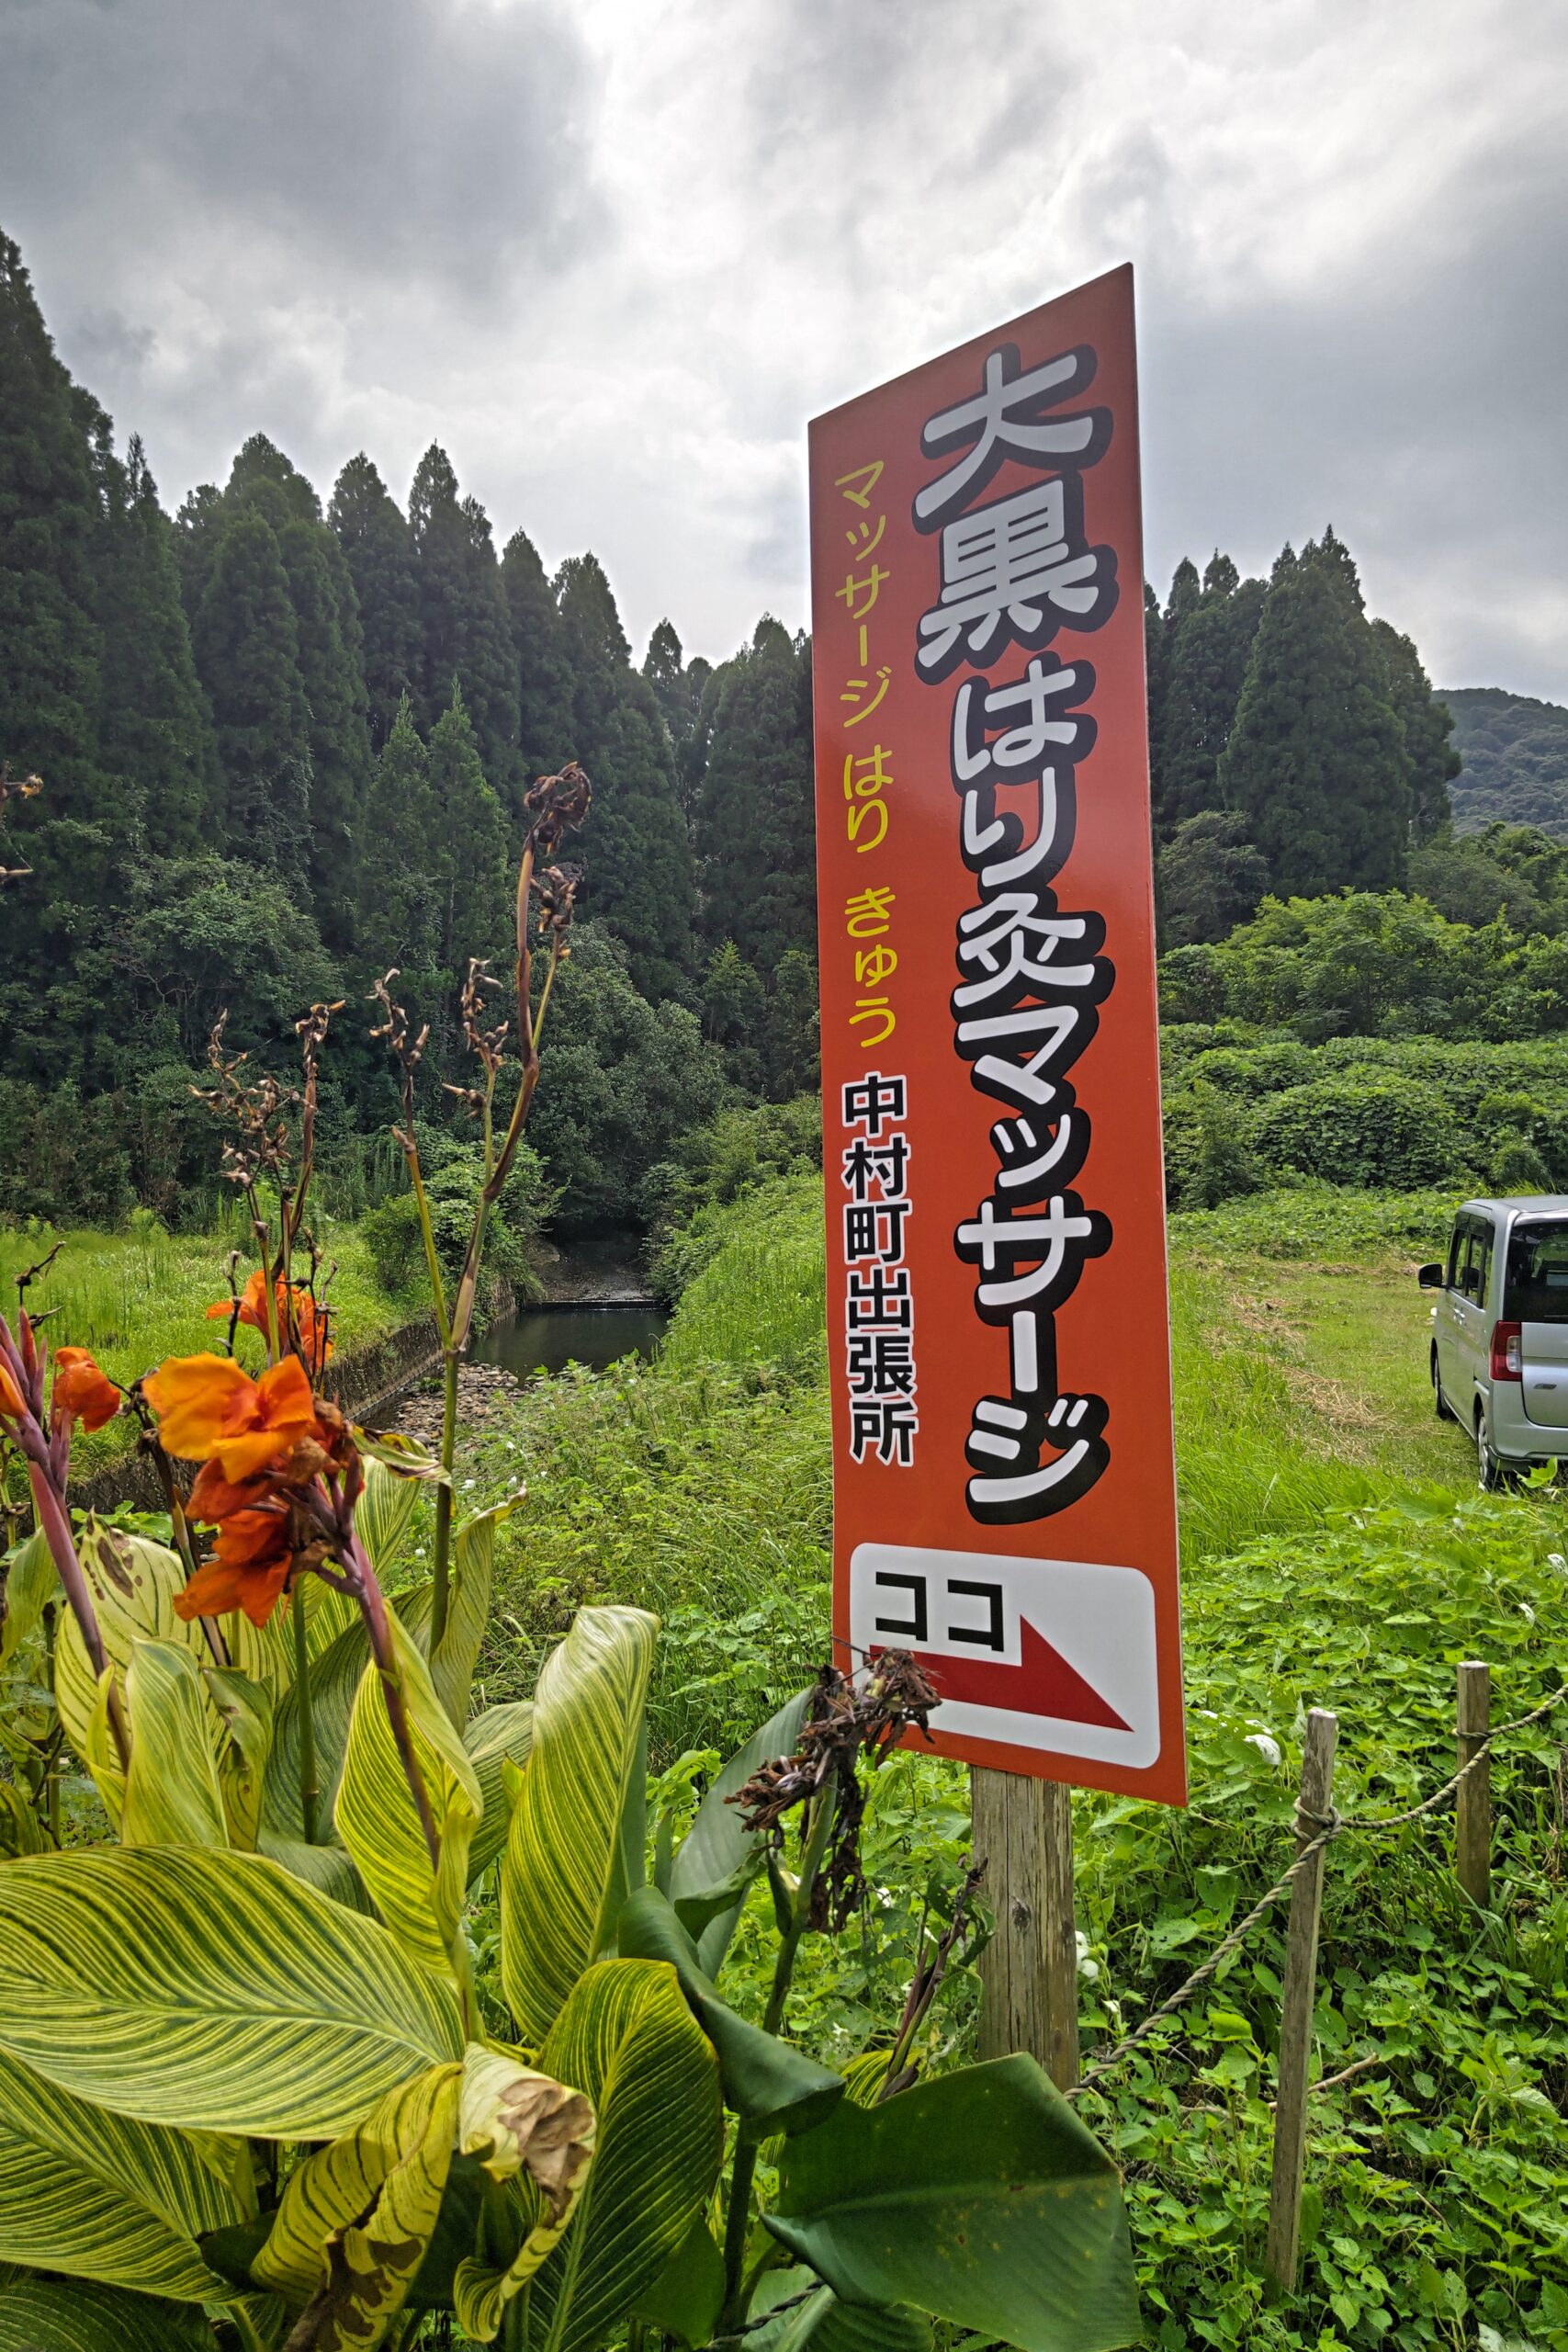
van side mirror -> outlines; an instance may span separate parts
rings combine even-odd
[[[1427,1263],[1418,1269],[1417,1279],[1419,1286],[1425,1290],[1442,1289],[1445,1283],[1445,1268],[1439,1263]]]

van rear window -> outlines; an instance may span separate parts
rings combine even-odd
[[[1518,1322],[1568,1323],[1568,1220],[1517,1223],[1510,1234],[1503,1318]]]

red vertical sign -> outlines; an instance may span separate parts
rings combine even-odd
[[[1141,540],[1132,272],[1123,267],[818,419],[810,429],[813,609],[829,1325],[835,1442],[835,1639],[857,1657],[897,1645],[919,1653],[944,1701],[932,1724],[939,1747],[973,1762],[1179,1803],[1185,1792],[1144,662]]]

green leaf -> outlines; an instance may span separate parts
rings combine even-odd
[[[931,2352],[933,2333],[927,2314],[906,2307],[843,2303],[828,2290],[821,2290],[822,2301],[811,2292],[819,2286],[813,2272],[804,2267],[793,2266],[765,2273],[754,2295],[748,2316],[753,2324],[775,2305],[793,2303],[770,2324],[752,2328],[747,2338],[747,2352],[789,2352],[808,2341],[812,2352]]]
[[[260,1856],[176,1848],[76,1851],[19,1859],[0,1871],[0,2048],[66,2090],[125,2116],[205,2132],[265,2137],[332,2138],[352,2128],[389,2089],[462,2051],[461,2021],[451,1990],[409,1962],[387,1929],[333,1904]]]
[[[521,1701],[492,1707],[469,1722],[464,1733],[464,1744],[478,1778],[484,1810],[469,1848],[468,1874],[470,1885],[496,1860],[505,1844],[512,1804],[504,1782],[505,1765],[525,1766],[532,1750],[533,1701]]]
[[[364,1461],[365,1488],[355,1509],[355,1526],[382,1584],[388,1582],[419,1498],[419,1480],[397,1474],[382,1460],[371,1456]]]
[[[192,2302],[224,2301],[230,2293],[200,2255],[196,2240],[205,2232],[234,2223],[245,2207],[190,2139],[176,2132],[130,2120],[68,2094],[10,2057],[0,2056],[0,2259]],[[244,2152],[236,2143],[229,2152],[231,2174]]]
[[[79,1558],[91,1592],[104,1648],[123,1702],[126,1676],[137,1641],[157,1641],[186,1650],[199,1667],[211,1662],[211,1652],[200,1625],[179,1619],[173,1606],[186,1581],[178,1555],[165,1546],[89,1520],[78,1542]],[[91,1768],[108,1811],[118,1826],[122,1797],[118,1755],[106,1735],[107,1697],[97,1687],[73,1614],[63,1611],[55,1652],[54,1688],[61,1721],[73,1748]],[[255,1680],[276,1681],[281,1655],[276,1633],[260,1634],[242,1613],[214,1621],[232,1663]],[[208,1746],[215,1758],[221,1753],[228,1733],[215,1710],[209,1724]],[[91,1735],[95,1713],[101,1719],[98,1736]]]
[[[374,1431],[354,1425],[352,1431],[358,1452],[367,1462],[375,1461],[405,1478],[437,1485],[450,1485],[450,1477],[438,1460],[421,1442],[397,1430]]]
[[[559,2243],[573,2214],[592,2162],[598,2125],[588,2098],[500,2052],[471,2043],[466,2052],[459,2132],[460,2153],[479,2159],[490,2181],[509,2190],[501,2199],[488,2189],[479,2224],[478,2254],[469,2251],[457,2266],[451,2284],[454,2304],[466,2333],[486,2343],[498,2332],[505,2307]],[[504,2262],[496,2262],[490,2234],[496,2222],[513,2223]],[[510,2190],[525,2177],[535,2194]]]
[[[191,1649],[168,1641],[141,1639],[133,1644],[125,1682],[132,1745],[119,1826],[125,1845],[226,1848],[229,1843],[226,1817],[211,1744],[212,1706]]]
[[[849,2303],[909,2304],[1031,2352],[1107,2352],[1137,2340],[1140,2328],[1126,2220],[1116,2169],[1032,2059],[1016,2055],[932,2080],[872,2109],[843,2101],[823,2127],[786,2144],[779,2205],[766,2216],[769,2229]]]
[[[844,2079],[732,2010],[697,1963],[695,1949],[668,1900],[654,1888],[646,1886],[628,1899],[616,1922],[617,1948],[622,1956],[663,1961],[673,1967],[683,1994],[718,2057],[725,2103],[764,2133],[808,2132],[822,2122],[844,2094]]]
[[[596,1964],[581,1978],[538,2055],[541,2072],[581,2089],[598,2118],[594,2159],[567,2236],[534,2273],[517,2342],[521,2352],[585,2352],[608,2341],[684,2241],[713,2189],[723,2151],[722,2113],[715,2057],[685,2005],[671,1970],[648,1962],[614,1960]],[[520,2281],[474,2264],[458,2272],[457,2318],[468,2332],[490,2340],[477,2321],[496,2324]]]
[[[467,1521],[454,1534],[446,1621],[443,1634],[430,1659],[432,1679],[442,1704],[459,1733],[468,1720],[474,1671],[490,1612],[495,1528],[519,1506],[516,1497]]]
[[[728,1761],[707,1791],[671,1865],[667,1893],[687,1931],[701,1942],[702,1963],[711,1973],[716,1971],[728,1946],[745,1891],[765,1860],[764,1843],[746,1827],[739,1807],[728,1802],[762,1765],[794,1753],[813,1695],[809,1689],[794,1696]],[[710,1939],[705,1931],[729,1913],[728,1932]]]
[[[353,1623],[311,1660],[309,1676],[321,1820],[330,1820],[337,1792],[355,1697],[369,1655],[368,1639],[356,1608]],[[299,1839],[302,1834],[299,1787],[300,1696],[291,1685],[278,1702],[264,1783],[261,1817],[264,1850],[272,1850],[265,1837]]]
[[[608,1947],[621,1905],[641,1871],[640,1823],[628,1822],[639,1800],[644,1708],[659,1622],[645,1611],[621,1607],[583,1609],[544,1666],[536,1690],[531,1753],[512,1819],[501,1874],[502,1990],[521,2040],[534,2045],[543,2041],[585,1969]]]
[[[722,2254],[704,2217],[699,2214],[686,2236],[637,2302],[632,2316],[694,2346],[705,2346],[716,2329],[724,2300],[726,2277]]]
[[[4,1615],[0,1617],[0,1668],[5,1666],[40,1623],[44,1609],[59,1591],[58,1576],[53,1557],[42,1531],[39,1529],[6,1555],[4,1589]]]
[[[216,2336],[199,2311],[105,2286],[39,2279],[17,2282],[0,2290],[0,2352],[216,2352]]]
[[[282,2296],[294,2312],[310,2309],[313,2352],[345,2352],[379,2344],[404,2303],[434,2229],[454,2147],[463,2067],[454,2062],[433,2068],[389,2092],[356,2129],[310,2155],[289,2177],[271,2233],[251,2266],[257,2281]]]
[[[204,1665],[200,1669],[207,1694],[227,1734],[218,1762],[218,1780],[231,1843],[243,1850],[255,1849],[266,1764],[271,1746],[275,1702],[271,1688],[235,1668]]]
[[[373,1660],[367,1665],[356,1693],[334,1811],[334,1823],[382,1917],[412,1956],[432,1970],[463,1979],[467,1963],[459,1920],[468,1883],[468,1849],[482,1807],[478,1779],[468,1757],[435,1694],[424,1659],[395,1616],[388,1616],[391,1643],[414,1753],[429,1802],[439,1849],[434,1860],[393,1737],[382,1673]]]
[[[8,1781],[0,1782],[0,1859],[51,1850],[52,1841],[23,1789]]]

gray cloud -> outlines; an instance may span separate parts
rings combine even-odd
[[[435,435],[504,536],[521,522],[550,561],[591,543],[604,557],[635,641],[668,611],[691,648],[722,657],[769,606],[792,628],[805,619],[804,422],[808,415],[1129,255],[1139,269],[1149,570],[1163,584],[1179,554],[1224,545],[1254,570],[1331,520],[1360,560],[1370,605],[1416,637],[1436,675],[1568,698],[1568,458],[1559,423],[1567,314],[1562,278],[1568,175],[1559,129],[1568,74],[1552,0],[1273,0],[1267,10],[1197,0],[1100,0],[1092,13],[1041,0],[763,0],[722,13],[690,0],[0,0],[8,63],[0,98],[0,217],[23,243],[65,359],[147,447],[168,497],[222,472],[247,432],[269,431],[322,486],[364,445],[400,492]]]

